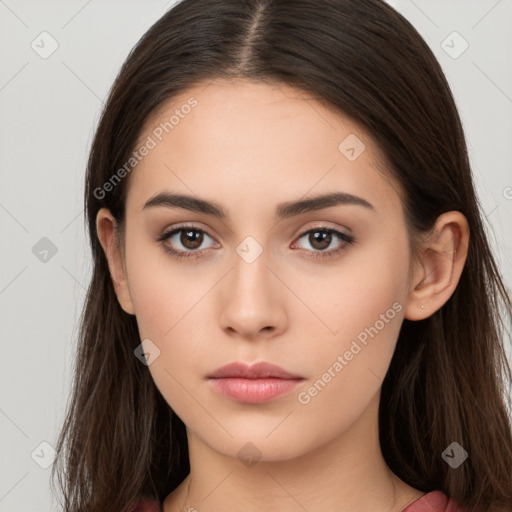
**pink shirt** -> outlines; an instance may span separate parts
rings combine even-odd
[[[407,506],[402,512],[463,512],[463,510],[459,507],[441,491],[432,491],[419,498]],[[163,512],[157,500],[141,500],[135,504],[133,508],[128,511],[130,512]]]
[[[402,512],[463,512],[463,509],[458,506],[453,500],[448,498],[442,491],[432,491],[419,498],[407,506]]]

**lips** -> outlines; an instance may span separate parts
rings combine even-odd
[[[261,362],[251,365],[240,362],[234,362],[221,367],[208,376],[208,383],[214,391],[230,399],[247,404],[262,404],[273,400],[282,395],[289,393],[300,385],[305,379],[299,375],[293,374],[276,365],[266,362]]]
[[[227,378],[263,379],[271,378],[286,379],[304,379],[301,376],[293,374],[274,364],[266,362],[260,362],[251,366],[247,364],[239,362],[234,362],[221,367],[207,377],[212,379]]]

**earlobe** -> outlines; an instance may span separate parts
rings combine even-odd
[[[460,279],[467,258],[469,239],[469,229],[467,221],[462,213],[455,211],[445,213],[438,217],[435,227],[423,243],[421,253],[411,280],[409,294],[405,310],[405,318],[415,321],[424,319],[430,316],[443,306],[453,293]]]
[[[117,298],[123,310],[129,314],[135,314],[127,280],[123,257],[121,253],[121,250],[116,241],[116,228],[117,224],[115,219],[111,213],[107,208],[101,208],[96,217],[96,229],[99,240],[107,259],[111,277]]]

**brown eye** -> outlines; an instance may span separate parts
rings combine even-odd
[[[204,232],[194,229],[186,229],[184,230],[180,230],[181,234],[179,238],[180,243],[186,248],[191,250],[196,249],[200,246],[203,240],[204,236]]]
[[[323,250],[327,248],[330,244],[332,240],[332,234],[326,231],[314,230],[309,233],[308,241],[311,243],[312,247],[318,250]]]
[[[205,237],[213,239],[203,230],[193,226],[179,226],[163,234],[157,238],[157,241],[162,243],[164,250],[178,257],[194,257],[200,255],[203,251],[204,248],[198,250],[203,244]]]
[[[336,255],[340,252],[344,250],[349,246],[354,244],[355,238],[337,230],[325,227],[311,229],[300,236],[299,240],[306,238],[307,242],[311,247],[311,249],[306,249],[310,256],[316,258],[331,257]],[[339,240],[338,244],[333,248],[326,250],[332,243],[335,238]]]

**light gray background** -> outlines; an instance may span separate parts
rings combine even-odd
[[[44,442],[54,446],[70,391],[71,373],[78,321],[92,267],[83,225],[83,180],[87,154],[102,104],[123,60],[140,37],[174,2],[158,0],[121,1],[77,0],[36,2],[25,0],[0,0],[0,68],[1,144],[0,221],[2,240],[0,247],[1,371],[0,426],[1,437],[0,512],[57,510],[47,485],[51,467],[41,468],[40,463],[52,464],[52,450]],[[509,286],[512,281],[511,249],[512,231],[512,31],[512,0],[394,0],[389,2],[414,24],[438,57],[452,87],[465,127],[477,188],[500,267]],[[33,247],[45,236],[58,248],[55,255],[34,254]],[[40,52],[51,49],[49,36],[39,36],[45,30],[59,44],[55,52],[44,60],[31,46],[34,40]],[[458,57],[464,41],[452,32],[457,31],[470,47]]]

